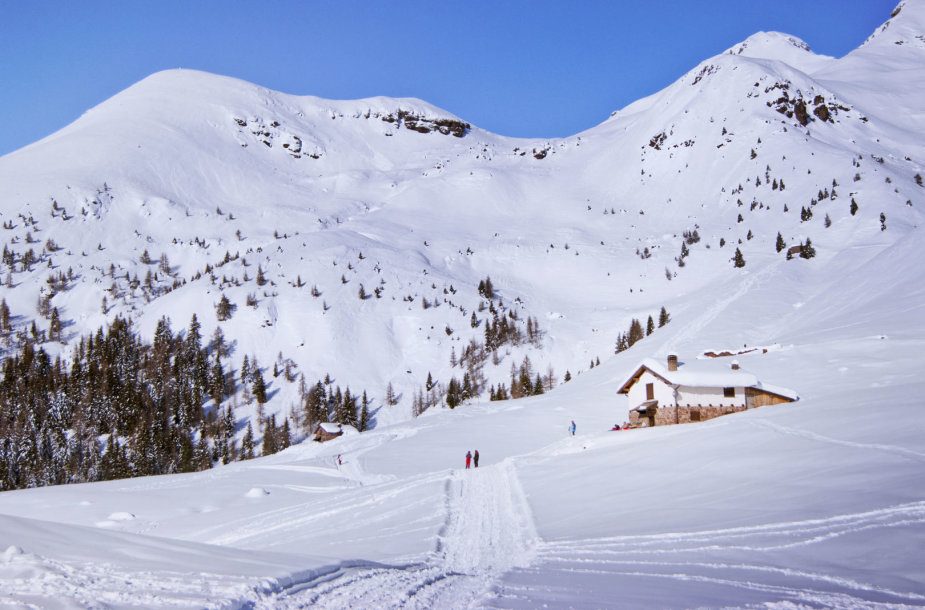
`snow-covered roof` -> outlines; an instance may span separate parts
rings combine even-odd
[[[691,362],[679,362],[678,371],[668,371],[667,363],[651,358],[645,358],[622,385],[619,392],[626,393],[644,371],[648,370],[669,384],[678,386],[715,388],[724,387],[746,387],[758,389],[793,400],[798,398],[796,393],[786,388],[764,384],[754,374],[738,369],[732,369],[728,364],[711,361],[695,360]]]
[[[778,395],[795,401],[799,398],[798,394],[792,390],[779,386],[772,385],[759,382],[756,388],[772,394]]]
[[[330,434],[337,434],[341,433],[345,435],[358,433],[358,430],[354,427],[350,425],[340,424],[333,422],[323,422],[318,425],[321,429]]]

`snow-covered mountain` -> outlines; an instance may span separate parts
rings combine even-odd
[[[861,47],[842,58],[819,56],[795,36],[763,32],[697,65],[672,85],[570,138],[538,140],[503,138],[420,100],[377,98],[345,102],[287,95],[237,80],[188,70],[158,72],[90,111],[69,127],[0,160],[0,238],[15,255],[2,291],[17,330],[50,325],[37,311],[51,274],[71,269],[73,278],[49,300],[65,321],[62,342],[43,345],[55,354],[118,315],[132,317],[148,337],[165,314],[180,329],[197,313],[207,338],[219,325],[232,346],[231,365],[252,354],[267,368],[283,354],[310,383],[327,375],[374,398],[376,429],[321,446],[308,442],[273,456],[197,474],[3,493],[0,532],[13,546],[0,561],[0,591],[24,603],[38,597],[35,577],[49,582],[45,595],[108,600],[112,605],[267,604],[466,607],[737,606],[882,607],[925,602],[922,558],[922,368],[917,359],[925,341],[921,260],[925,157],[925,2],[908,0]],[[640,359],[677,350],[685,357],[741,345],[776,346],[765,354],[743,357],[743,366],[798,391],[801,401],[689,426],[608,434],[629,406],[615,391]],[[481,341],[493,306],[539,321],[540,339],[502,346],[483,368],[488,385],[506,382],[526,355],[540,374],[552,368],[560,386],[541,397],[489,404],[486,391],[472,404],[411,419],[412,398],[430,373],[440,383],[463,374],[456,361],[472,338]],[[673,321],[618,355],[613,347],[632,319],[657,315],[665,306]],[[300,401],[298,382],[271,376],[268,410],[283,416]],[[164,558],[182,552],[180,571],[204,572],[175,598],[157,597],[172,578]],[[452,468],[477,443],[489,465],[470,478]],[[238,392],[230,399],[240,430],[257,409]],[[135,597],[117,583],[141,571],[152,575]],[[788,260],[786,250],[809,239],[818,256]],[[236,306],[229,320],[218,321],[214,309],[223,294]],[[490,275],[497,297],[491,302],[477,288]],[[389,382],[402,398],[394,407],[382,403]],[[566,423],[575,418],[581,435],[562,441]],[[227,546],[210,570],[210,546]],[[70,539],[78,550],[63,551],[55,537]],[[24,267],[21,258],[30,247],[38,260]],[[131,555],[143,543],[147,562]],[[105,559],[113,569],[86,567]],[[746,265],[733,267],[737,248]],[[258,265],[268,282],[256,284]]]
[[[19,254],[51,240],[60,247],[26,272],[14,272],[7,300],[22,326],[32,322],[48,270],[72,269],[77,279],[50,301],[68,322],[67,339],[91,332],[115,315],[132,315],[149,334],[166,313],[179,328],[197,312],[207,337],[217,323],[213,308],[224,292],[238,310],[221,328],[242,354],[256,354],[268,366],[282,351],[311,382],[327,373],[380,396],[391,380],[407,398],[430,371],[445,382],[451,374],[450,352],[483,333],[468,320],[482,299],[475,289],[479,279],[491,276],[503,299],[539,319],[547,338],[533,356],[538,368],[577,372],[593,359],[612,354],[616,330],[664,305],[680,314],[690,291],[737,276],[727,263],[738,246],[753,270],[782,258],[772,247],[778,230],[790,245],[811,236],[823,261],[855,243],[890,243],[919,223],[914,176],[921,173],[922,144],[914,124],[921,112],[894,113],[891,106],[865,103],[872,72],[881,76],[873,94],[901,89],[881,80],[912,81],[924,50],[914,45],[915,12],[893,18],[887,31],[901,33],[912,42],[883,49],[885,32],[842,60],[816,56],[798,38],[764,32],[697,66],[668,89],[619,111],[598,127],[559,141],[518,140],[492,135],[424,102],[381,98],[344,102],[286,95],[232,79],[182,69],[155,74],[88,112],[71,126],[0,161],[0,201],[7,245]],[[128,288],[117,276],[142,279],[157,266],[139,262],[146,249],[154,261],[166,254],[170,272],[158,274],[157,287],[186,283],[167,294]],[[886,73],[856,54],[886,56],[895,49],[911,67]],[[702,238],[682,270],[677,265],[683,231],[697,229]],[[800,210],[829,190],[837,197],[813,206],[814,220],[801,223]],[[215,282],[195,275],[222,263],[226,252],[242,258],[214,270]],[[494,380],[507,378],[509,360],[487,373]],[[359,286],[369,293],[381,286],[382,299],[359,300]],[[283,387],[275,400],[280,411],[294,398]],[[257,264],[271,281],[265,288],[254,285]],[[880,234],[879,213],[886,213],[891,231]],[[840,62],[856,64],[847,83]],[[852,197],[860,206],[856,217],[848,213]],[[245,307],[248,293],[256,297],[257,307]],[[651,259],[634,255],[648,246]],[[437,307],[422,309],[424,298]]]

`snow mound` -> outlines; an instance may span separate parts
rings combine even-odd
[[[264,488],[258,487],[252,487],[245,495],[245,497],[250,498],[261,498],[265,496],[269,495],[270,492]]]
[[[124,512],[120,511],[111,513],[107,518],[109,520],[118,522],[123,521],[130,521],[136,519],[135,515],[129,512]]]
[[[18,556],[23,555],[23,550],[19,547],[15,545],[10,545],[5,550],[2,555],[2,563],[9,563],[13,561],[14,557]]]

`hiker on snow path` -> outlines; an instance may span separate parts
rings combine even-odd
[[[471,452],[467,451],[467,453],[465,457],[465,467],[466,469],[470,469],[470,465],[472,457],[472,456]]]
[[[474,467],[478,469],[479,461],[479,454],[478,450],[475,450],[473,456]]]
[[[573,419],[569,427],[569,430],[572,436],[575,436],[576,430],[576,425]]]

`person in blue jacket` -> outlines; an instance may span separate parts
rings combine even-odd
[[[576,425],[573,419],[569,427],[569,430],[572,436],[575,436],[576,430]]]

